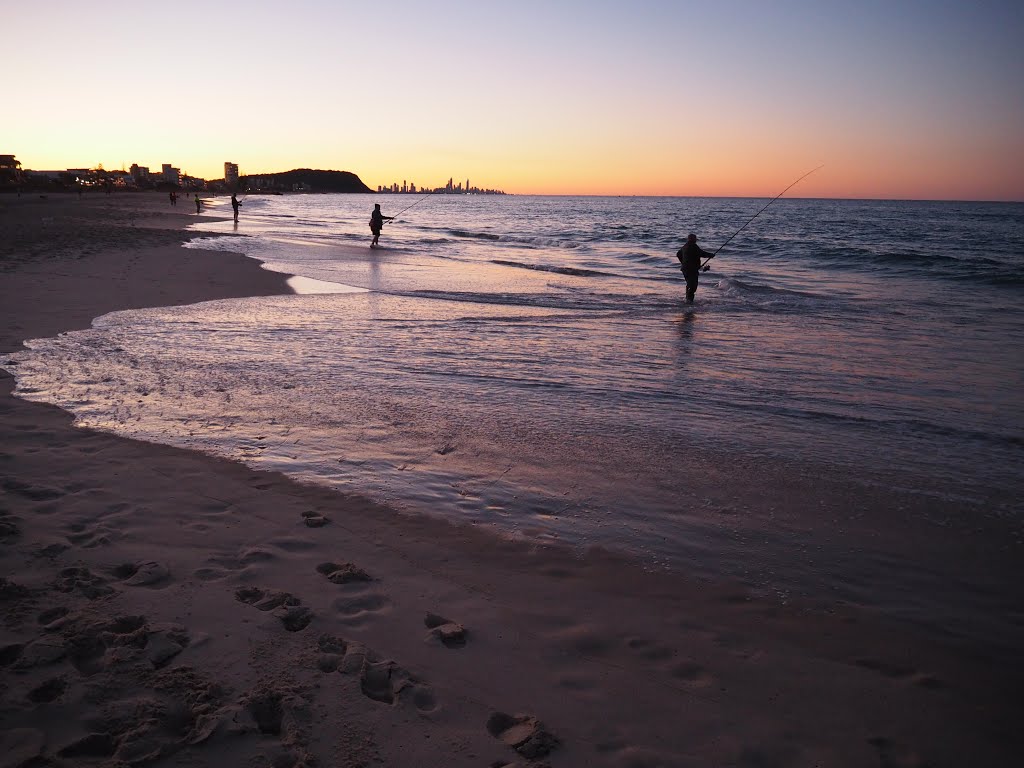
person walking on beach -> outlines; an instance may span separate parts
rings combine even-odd
[[[702,260],[714,258],[714,254],[706,252],[697,245],[697,237],[694,233],[690,233],[685,244],[676,254],[681,264],[681,268],[686,282],[686,303],[692,303],[697,289]]]
[[[236,193],[231,193],[231,204],[233,209],[234,215],[234,221],[237,222],[239,218],[239,209],[241,205],[241,202],[237,200]]]
[[[177,197],[174,191],[173,190],[169,192],[169,199],[172,206],[175,206]]]
[[[197,214],[201,213],[201,201],[198,193],[195,193],[195,202],[196,210]]]
[[[380,234],[385,220],[390,221],[395,217],[387,217],[383,215],[380,209],[380,204],[375,204],[369,224],[373,237],[370,247],[375,249],[378,244]]]

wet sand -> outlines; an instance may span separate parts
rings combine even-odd
[[[0,680],[0,766],[42,765],[493,766],[947,766],[1015,764],[1021,751],[1020,655],[991,650],[849,605],[825,608],[753,595],[737,585],[646,571],[607,552],[574,553],[499,539],[475,528],[405,515],[359,499],[202,455],[75,428],[64,411],[12,397],[13,379],[0,376],[0,526]],[[87,326],[92,318],[111,310],[287,292],[285,281],[244,257],[180,248],[192,212],[158,194],[0,199],[0,352],[17,349],[22,341]]]

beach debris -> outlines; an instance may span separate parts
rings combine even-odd
[[[361,582],[372,581],[372,577],[362,569],[352,563],[347,562],[340,564],[329,562],[320,564],[316,568],[317,572],[323,575],[334,584],[346,584],[352,582]]]
[[[461,647],[465,645],[467,632],[464,626],[434,613],[427,613],[423,623],[430,631],[427,637],[437,639],[447,647]]]
[[[488,732],[526,758],[531,760],[546,756],[560,744],[559,739],[545,728],[544,724],[534,716],[526,714],[511,715],[501,712],[495,712],[489,717],[486,725]]]

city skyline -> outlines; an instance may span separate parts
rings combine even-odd
[[[12,60],[33,62],[8,78],[7,99],[19,105],[0,150],[16,152],[26,167],[119,166],[150,153],[187,160],[183,168],[197,177],[219,178],[225,157],[248,169],[348,169],[373,189],[407,177],[435,189],[457,168],[482,188],[502,188],[510,193],[771,196],[809,167],[826,166],[801,186],[800,194],[811,197],[1024,200],[1024,46],[1024,5],[1008,1],[834,4],[797,0],[776,4],[599,0],[595,4],[526,2],[500,7],[448,0],[430,9],[402,0],[388,7],[388,26],[371,35],[344,32],[376,29],[378,9],[361,5],[301,0],[286,19],[268,2],[252,2],[241,19],[229,8],[186,1],[172,17],[152,6],[99,0],[89,6],[58,0],[53,7],[21,4],[10,10]],[[151,28],[203,55],[160,54],[144,39]],[[253,57],[245,46],[226,54],[223,40],[275,40],[273,53]],[[434,40],[459,45],[459,60],[425,60],[420,52]],[[119,42],[81,56],[77,42],[90,34]],[[39,40],[47,40],[47,56],[37,56]]]

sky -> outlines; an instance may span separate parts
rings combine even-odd
[[[14,153],[27,170],[173,165],[194,176],[221,179],[225,160],[237,163],[243,175],[305,167],[353,171],[371,188],[407,181],[428,187],[442,186],[448,179],[525,194],[773,196],[806,171],[824,165],[789,193],[797,197],[996,200],[1024,199],[1024,2],[1010,1],[827,0],[719,1],[655,0],[393,0],[379,3],[324,0],[153,3],[136,0],[13,0],[5,10],[5,50],[0,82],[8,109],[0,125],[0,153]]]

